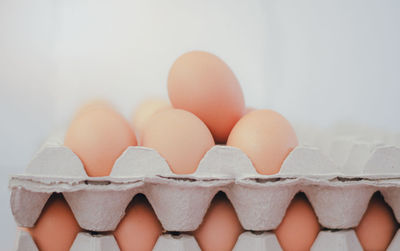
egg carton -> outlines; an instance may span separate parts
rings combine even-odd
[[[119,247],[113,235],[111,234],[101,235],[103,234],[93,234],[86,232],[82,232],[77,235],[69,251],[120,251]],[[176,235],[166,234],[162,234],[158,239],[152,251],[201,251],[194,237],[189,235],[184,234]],[[35,243],[29,233],[23,230],[19,229],[17,231],[16,247],[15,251],[39,251]]]
[[[318,235],[311,248],[311,251],[363,251],[362,247],[354,231],[355,230],[348,230],[332,231],[328,230],[326,231],[321,231]],[[250,232],[245,232],[240,235],[236,244],[233,251],[241,251],[245,250],[254,251],[281,251],[282,249],[277,238],[274,233],[270,232],[257,233],[257,234]]]
[[[363,249],[354,230],[352,229],[348,229],[346,230],[326,230],[320,231],[310,250],[313,251],[362,251]],[[252,251],[281,251],[282,249],[277,238],[273,232],[265,232],[257,233],[246,231],[240,235],[234,248],[233,251],[241,251],[245,250]],[[400,246],[400,230],[398,230],[386,251],[391,251],[398,250]]]
[[[354,231],[355,230],[344,230],[336,231],[324,230],[319,233],[311,248],[311,251],[363,251],[362,247]],[[270,232],[254,233],[247,231],[240,235],[232,251],[241,251],[245,250],[252,251],[281,251],[282,249],[277,238],[274,233]],[[71,251],[118,251],[120,250],[113,236],[114,235],[93,235],[89,233],[79,233],[76,238],[70,250]],[[152,251],[202,251],[194,237],[186,234],[175,235],[167,234],[163,234],[158,239]],[[38,251],[37,247],[28,232],[17,230],[17,238],[16,251]],[[400,230],[398,230],[387,250],[392,251],[398,250],[400,245]]]
[[[201,161],[195,173],[190,175],[180,175],[172,173],[166,161],[153,149],[142,147],[129,147],[115,163],[110,176],[104,177],[88,177],[79,158],[68,148],[63,145],[63,136],[49,139],[29,164],[24,174],[12,176],[9,183],[11,191],[11,208],[17,225],[23,227],[33,227],[50,195],[55,192],[63,194],[80,226],[85,230],[101,232],[114,230],[125,213],[125,209],[135,195],[141,193],[146,196],[165,230],[182,232],[193,231],[200,225],[212,199],[220,191],[225,192],[233,206],[244,229],[255,231],[271,231],[279,225],[292,198],[299,192],[304,192],[310,201],[322,226],[329,229],[347,229],[357,226],[373,193],[379,190],[393,210],[396,218],[400,222],[400,148],[396,145],[387,145],[373,141],[363,141],[352,139],[334,138],[328,143],[319,148],[303,144],[297,147],[290,153],[284,162],[279,173],[272,175],[262,175],[257,173],[248,157],[238,148],[226,146],[216,146],[209,150]]]
[[[129,147],[116,162],[110,176],[106,177],[88,177],[79,158],[67,147],[60,145],[44,147],[28,166],[25,174],[12,176],[9,185],[11,192],[11,208],[18,226],[25,227],[32,227],[50,195],[54,192],[63,193],[81,227],[93,231],[113,231],[123,216],[128,204],[136,194],[143,193],[148,199],[166,231],[193,231],[199,226],[214,195],[220,191],[225,192],[235,208],[242,226],[247,230],[262,231],[272,230],[279,225],[291,200],[298,191],[303,191],[310,201],[323,227],[334,229],[346,229],[357,225],[367,207],[370,198],[375,191],[380,191],[393,210],[397,220],[400,220],[400,151],[399,147],[381,146],[374,148],[364,166],[364,172],[358,176],[341,173],[339,168],[316,148],[301,146],[294,149],[283,163],[280,173],[273,175],[262,175],[257,173],[246,155],[237,148],[226,146],[216,146],[206,153],[195,173],[191,175],[179,175],[172,173],[167,163],[155,150],[142,147]]]
[[[233,250],[234,251],[250,250],[259,251],[275,251],[282,250],[276,236],[272,233],[254,234],[250,232],[244,232],[239,237]],[[120,250],[113,235],[93,235],[89,233],[83,232],[78,234],[70,250],[71,251],[118,251]],[[152,251],[201,251],[201,250],[196,240],[193,236],[185,234],[174,235],[170,234],[163,234],[158,239]],[[16,251],[39,251],[33,240],[27,231],[17,230]]]

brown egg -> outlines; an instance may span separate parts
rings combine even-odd
[[[146,123],[153,115],[160,111],[171,108],[171,105],[168,100],[152,98],[154,99],[149,99],[140,104],[138,107],[135,111],[133,117],[133,126],[138,137],[139,138]]]
[[[197,240],[200,247],[203,251],[231,251],[235,245],[240,234],[244,231],[240,223],[232,205],[224,193],[218,193],[211,203],[206,215],[205,216],[202,223],[194,233],[194,235]]]
[[[144,195],[140,194],[135,197],[126,209],[126,213],[114,232],[114,235],[121,251],[151,251],[153,248],[158,238],[162,233],[162,227],[151,206]]]
[[[83,106],[71,123],[69,128],[65,136],[64,142],[65,146],[69,147],[82,161],[88,176],[107,176],[109,175],[116,160],[128,146],[133,146],[137,145],[136,139],[135,135],[128,122],[109,105],[102,103]]]
[[[208,127],[213,135],[216,143],[225,143],[231,130],[235,124],[243,114],[245,109],[243,94],[237,79],[231,70],[221,59],[214,55],[206,52],[198,51],[194,51],[182,55],[176,60],[170,70],[168,78],[168,92],[173,107],[191,112],[201,119]]]
[[[258,173],[263,174],[273,174],[278,173],[284,160],[287,156],[298,143],[296,135],[294,130],[288,121],[281,115],[271,110],[256,110],[247,114],[241,118],[232,130],[229,136],[227,144],[241,149],[249,157]]]
[[[358,225],[355,230],[359,240],[364,250],[369,250],[373,251],[378,250],[386,250],[394,236],[397,229],[398,225],[393,214],[392,210],[385,202],[383,198],[380,193],[376,193],[371,199],[369,203],[368,207],[362,219]]]
[[[320,230],[320,226],[317,218],[312,207],[307,198],[303,193],[298,193],[293,199],[287,210],[285,215],[282,221],[278,227],[275,231],[275,233],[281,246],[283,250],[298,251],[310,250],[310,249],[318,234]]]
[[[189,174],[195,172],[200,161],[208,150],[214,145],[214,141],[210,132],[204,123],[194,115],[186,111],[177,109],[169,109],[158,113],[151,117],[142,133],[142,145],[157,150],[161,156],[165,158],[172,171],[177,174]]]
[[[40,216],[35,224],[33,228],[28,229],[39,250],[44,251],[68,251],[72,245],[77,235],[81,230],[69,206],[62,195],[63,194],[53,194],[49,199],[43,209]]]

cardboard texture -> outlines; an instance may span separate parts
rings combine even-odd
[[[252,250],[274,251],[278,251],[282,250],[280,245],[274,233],[269,232],[255,233],[248,232],[246,231],[240,235],[233,250],[233,251]]]
[[[25,250],[34,251],[39,251],[36,245],[28,232],[18,229],[17,232],[16,243],[15,247],[15,251],[27,251]]]
[[[318,235],[310,251],[321,251],[325,250],[336,251],[363,251],[362,247],[354,231],[354,230],[331,231],[321,231]]]
[[[183,234],[176,236],[177,235],[166,234],[162,234],[157,241],[153,250],[154,251],[172,250],[179,251],[185,251],[190,250],[195,251],[199,251],[201,250],[196,241],[194,237],[189,235]]]
[[[118,251],[120,250],[116,241],[113,235],[92,235],[88,233],[79,233],[76,238],[70,250],[71,251],[84,251],[82,250],[91,251]]]
[[[63,194],[81,227],[86,230],[99,232],[113,231],[124,215],[126,208],[135,195],[141,193],[146,196],[166,231],[183,232],[193,231],[200,225],[213,197],[220,191],[225,192],[233,206],[244,229],[259,233],[245,232],[239,238],[234,250],[277,250],[281,247],[272,231],[279,225],[293,197],[299,192],[304,192],[312,205],[321,225],[328,230],[346,229],[341,231],[321,231],[312,250],[358,250],[359,244],[353,230],[347,230],[358,225],[374,192],[379,190],[393,211],[398,222],[400,220],[400,156],[399,137],[379,136],[366,139],[361,137],[341,137],[331,132],[324,134],[317,130],[308,131],[301,128],[297,132],[302,143],[289,154],[283,164],[279,173],[272,175],[262,175],[257,173],[248,157],[239,149],[227,146],[216,146],[209,150],[201,161],[195,173],[190,175],[179,175],[172,173],[167,163],[155,150],[143,147],[129,147],[115,163],[111,174],[107,177],[88,177],[79,158],[69,149],[62,145],[62,135],[47,141],[30,163],[24,174],[12,176],[9,183],[11,194],[11,207],[16,223],[22,227],[33,227],[50,195],[55,192]],[[93,236],[82,232],[76,239],[72,250],[115,250],[114,238],[103,236]],[[187,235],[174,236],[166,234],[160,237],[154,250],[197,250],[198,246],[194,238]],[[34,244],[30,237],[18,231],[17,251],[20,246]],[[398,233],[391,244],[399,248]],[[381,142],[382,138],[394,144],[389,145]]]

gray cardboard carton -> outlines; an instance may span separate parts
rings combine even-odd
[[[86,230],[100,232],[113,231],[124,215],[126,207],[135,195],[141,193],[146,196],[166,231],[187,232],[193,231],[200,225],[215,194],[221,191],[225,193],[231,202],[244,229],[262,234],[246,232],[240,236],[235,250],[240,250],[245,247],[250,250],[268,250],[280,246],[272,231],[279,225],[293,197],[299,192],[304,192],[312,205],[320,223],[328,231],[321,231],[312,250],[319,250],[327,247],[329,240],[353,250],[356,245],[354,232],[346,230],[357,226],[367,208],[370,198],[376,191],[380,191],[386,201],[393,210],[397,221],[400,221],[400,150],[397,138],[385,137],[391,139],[393,144],[385,144],[375,138],[367,140],[351,137],[336,137],[330,133],[315,136],[307,134],[298,137],[304,141],[287,156],[278,174],[270,175],[262,175],[257,173],[248,157],[239,149],[227,146],[216,146],[209,150],[201,161],[195,173],[190,175],[179,175],[172,173],[166,161],[153,149],[142,147],[128,147],[115,163],[111,175],[106,177],[88,177],[79,158],[69,149],[62,145],[62,137],[52,138],[40,149],[27,168],[24,174],[12,176],[9,183],[11,194],[11,209],[19,227],[33,227],[49,196],[54,192],[63,194],[81,227]],[[185,235],[178,237],[166,234],[160,237],[155,248],[171,246],[171,250],[189,250],[195,247],[195,238]],[[105,250],[100,247],[114,239],[84,234],[79,234],[73,247],[77,250],[83,247],[85,242],[97,243],[94,250]],[[23,233],[19,232],[17,248],[35,244]],[[391,246],[397,246],[397,234]],[[328,229],[343,229],[343,231],[332,232]],[[337,250],[332,245],[331,250]]]

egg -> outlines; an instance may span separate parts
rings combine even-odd
[[[49,199],[43,209],[40,216],[35,224],[33,228],[28,229],[28,230],[39,250],[44,251],[69,251],[77,235],[81,230],[69,206],[62,195],[63,194],[53,194]]]
[[[95,103],[86,105],[80,110],[72,121],[66,133],[64,141],[64,145],[70,148],[81,160],[88,176],[107,176],[109,175],[116,160],[128,146],[133,146],[137,145],[136,137],[128,122],[109,105],[104,103]]]
[[[134,113],[132,123],[133,121],[133,126],[138,137],[139,138],[146,123],[153,115],[160,111],[171,108],[171,104],[167,100],[154,98],[146,100],[140,104],[137,108]]]
[[[244,231],[240,223],[233,207],[224,193],[218,193],[213,199],[200,227],[193,233],[202,251],[231,251],[235,245],[240,234]]]
[[[193,51],[182,55],[175,61],[170,70],[168,78],[168,92],[170,100],[174,108],[183,109],[193,113],[203,121],[209,128],[217,143],[226,143],[230,131],[243,114],[245,110],[243,93],[237,79],[231,70],[221,59],[214,55],[203,51]]]
[[[254,110],[243,116],[237,123],[232,130],[227,141],[227,145],[239,148],[248,156],[258,173],[263,174],[273,174],[278,173],[284,160],[294,147],[298,145],[297,137],[294,130],[288,121],[280,114],[271,110]]]
[[[151,251],[153,248],[158,238],[162,233],[162,227],[151,206],[144,195],[140,194],[135,197],[126,210],[126,214],[119,224],[114,232],[114,235],[121,251]]]
[[[283,250],[298,251],[310,250],[310,249],[318,234],[320,230],[320,226],[317,218],[311,205],[308,201],[306,197],[303,193],[298,193],[294,198],[286,211],[286,213],[282,221],[278,227],[275,231],[276,236]]]
[[[80,108],[75,115],[75,118],[81,116],[81,115],[91,111],[92,110],[100,108],[103,109],[108,109],[112,110],[113,108],[111,104],[105,100],[101,99],[95,99],[83,104]]]
[[[251,107],[246,107],[245,110],[244,115],[256,110],[255,108]]]
[[[180,109],[169,109],[158,113],[151,117],[142,133],[142,146],[152,148],[159,152],[161,156],[165,159],[174,173],[179,174],[190,174],[195,172],[200,161],[208,150],[214,146],[213,138],[208,128],[201,120],[191,113]]]
[[[355,230],[359,240],[364,250],[372,250],[370,251],[379,250],[386,250],[390,244],[393,238],[398,227],[398,225],[393,214],[392,210],[385,202],[383,198],[380,193],[376,193],[371,199],[369,203],[368,207],[361,220],[359,224]]]

